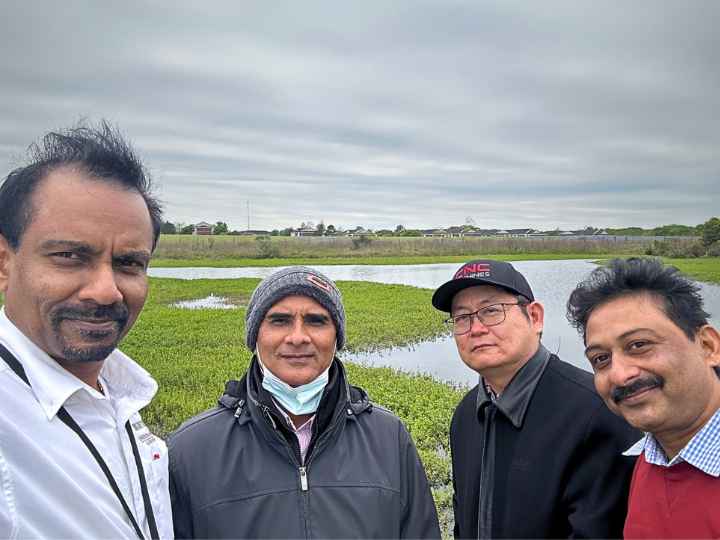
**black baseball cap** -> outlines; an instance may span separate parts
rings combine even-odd
[[[432,296],[432,306],[441,311],[450,313],[453,298],[460,291],[468,287],[480,285],[492,285],[504,288],[512,293],[521,295],[534,302],[534,295],[525,277],[520,273],[509,263],[501,261],[480,259],[468,262],[462,265],[455,273],[452,279],[439,287]]]

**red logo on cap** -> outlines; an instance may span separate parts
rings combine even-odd
[[[314,285],[324,290],[329,293],[331,293],[331,288],[329,284],[324,281],[320,278],[314,275],[308,275],[307,280]]]
[[[453,279],[466,278],[485,278],[490,277],[490,267],[489,263],[468,263],[459,269],[454,275]]]

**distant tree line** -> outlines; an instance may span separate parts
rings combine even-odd
[[[679,236],[694,236],[701,237],[703,246],[709,246],[718,240],[718,230],[720,226],[720,218],[714,217],[704,223],[693,226],[675,224],[665,225],[649,229],[638,227],[606,228],[602,229],[590,226],[577,232],[591,234],[595,231],[604,230],[608,235],[625,236],[662,236],[666,237]],[[374,231],[374,236],[420,237],[424,233],[418,229],[409,229],[400,223],[394,230],[382,229]],[[316,231],[318,235],[333,235],[344,232],[343,229],[332,224],[326,225],[321,220],[317,225],[312,222],[301,222],[299,229],[304,230],[312,229]],[[194,233],[195,224],[175,223],[166,220],[161,227],[161,234],[180,234],[189,235]],[[213,235],[238,235],[244,231],[230,230],[227,223],[218,220],[213,226]],[[282,229],[275,229],[268,233],[272,236],[290,236],[293,231],[298,229],[289,227]],[[474,228],[474,225],[466,224],[457,228],[465,230]],[[548,231],[548,234],[559,233],[559,229],[552,231]]]
[[[696,227],[697,231],[698,240],[691,243],[682,245],[669,241],[655,241],[646,249],[646,254],[650,255],[670,257],[695,257],[710,256],[715,257],[720,256],[720,219],[715,216],[704,223]],[[668,227],[679,227],[674,225]]]

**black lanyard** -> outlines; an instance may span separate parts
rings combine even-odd
[[[130,521],[139,539],[144,540],[142,532],[106,463],[92,442],[77,423],[62,405],[57,413],[58,418],[77,434],[93,456],[105,475],[113,491],[120,502]],[[136,441],[130,424],[129,419],[125,425],[131,444],[141,486],[143,500],[152,540],[158,540],[159,536],[152,506],[150,501],[143,467]],[[29,386],[31,386],[22,365],[9,350],[0,343],[0,355],[14,372]]]

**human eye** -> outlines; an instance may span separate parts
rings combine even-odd
[[[610,358],[610,354],[600,352],[588,355],[588,360],[590,363],[592,368],[596,371],[601,369],[609,364]]]
[[[307,314],[304,318],[305,323],[311,326],[320,327],[324,326],[329,323],[329,319],[323,315]]]
[[[628,351],[635,354],[641,354],[648,351],[651,345],[650,341],[644,340],[632,340],[627,346]]]
[[[60,258],[64,258],[68,259],[73,258],[77,258],[77,254],[70,251],[60,251],[62,252],[57,252],[51,253],[51,256]]]
[[[73,251],[57,251],[49,254],[49,257],[59,264],[68,265],[76,264],[81,263],[83,259],[80,254]]]
[[[146,268],[145,262],[138,259],[127,257],[123,257],[116,259],[115,266],[125,271],[133,273],[141,273],[145,272]]]
[[[286,315],[282,315],[275,314],[267,316],[268,323],[273,326],[280,327],[286,326],[290,324],[291,318]]]
[[[494,305],[487,306],[479,311],[480,314],[484,316],[493,316],[498,314],[502,312],[503,308],[501,304],[492,304]]]
[[[466,323],[466,322],[470,320],[471,316],[471,314],[461,314],[451,317],[451,318],[455,325],[461,325]]]

